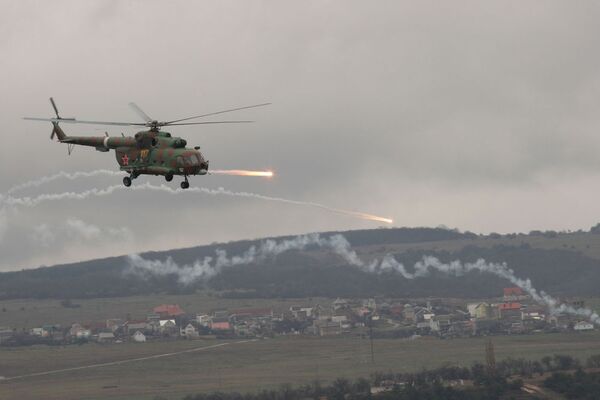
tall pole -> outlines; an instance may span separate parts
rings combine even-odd
[[[369,317],[369,331],[370,343],[371,361],[373,365],[374,363],[374,356],[373,337],[373,330],[372,313]]]

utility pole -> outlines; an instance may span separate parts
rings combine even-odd
[[[373,365],[374,363],[374,356],[373,337],[373,325],[372,314],[370,314],[368,319],[369,323],[369,331],[370,343],[371,361]]]
[[[492,342],[491,338],[489,338],[486,343],[485,349],[486,355],[487,372],[491,376],[495,375],[496,371],[496,363],[494,346]]]

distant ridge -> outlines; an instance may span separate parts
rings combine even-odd
[[[219,292],[222,296],[237,297],[383,296],[404,297],[436,297],[441,296],[470,298],[498,296],[506,283],[495,278],[474,273],[459,279],[440,276],[408,282],[400,276],[369,274],[347,265],[338,257],[323,251],[293,251],[259,264],[231,267],[209,281],[182,287],[173,276],[153,277],[145,280],[125,273],[127,259],[121,256],[13,272],[0,273],[0,299],[33,298],[78,298],[115,297],[159,293],[190,293],[208,288]],[[408,267],[425,255],[434,255],[446,261],[457,259],[472,261],[481,257],[494,262],[506,262],[522,277],[530,277],[539,288],[558,295],[569,296],[600,296],[600,257],[595,257],[595,247],[591,247],[600,237],[593,232],[553,233],[532,232],[528,235],[479,235],[440,228],[384,228],[341,232],[323,232],[323,237],[342,233],[359,253],[364,251],[370,257],[379,257],[390,251]],[[240,254],[263,239],[216,244],[166,251],[143,253],[145,259],[165,259],[170,256],[179,264],[189,264],[206,256],[214,256],[216,248],[225,250],[231,255]],[[287,236],[272,239],[279,240],[292,237]]]

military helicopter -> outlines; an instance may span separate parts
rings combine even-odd
[[[174,137],[168,132],[161,131],[161,127],[170,126],[245,123],[254,122],[245,120],[221,121],[183,122],[240,110],[265,106],[272,103],[257,104],[225,110],[169,121],[160,121],[150,118],[142,109],[132,102],[128,105],[146,122],[115,122],[78,120],[74,118],[64,118],[60,117],[55,101],[51,96],[50,101],[57,118],[46,118],[24,117],[25,120],[48,121],[52,123],[53,129],[50,136],[52,141],[56,135],[59,142],[68,144],[68,151],[70,155],[75,145],[90,146],[101,152],[107,152],[114,149],[120,169],[130,174],[123,178],[123,184],[127,187],[131,186],[132,180],[141,175],[163,175],[168,183],[177,175],[183,176],[184,180],[180,185],[183,190],[189,188],[188,176],[197,175],[204,175],[208,173],[209,163],[199,151],[200,147],[186,148],[187,141],[179,137]],[[67,136],[58,123],[87,124],[121,126],[138,126],[150,129],[138,132],[133,136],[110,137],[107,132],[104,136]]]

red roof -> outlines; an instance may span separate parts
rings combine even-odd
[[[211,329],[216,330],[230,330],[231,328],[231,326],[229,322],[213,322],[211,325]]]
[[[504,292],[504,296],[522,296],[524,293],[522,289],[518,287],[511,287],[509,288],[504,288],[503,290]]]
[[[181,309],[179,305],[175,304],[176,305],[162,305],[158,306],[153,309],[153,312],[162,316],[164,315],[169,316],[178,316],[186,313]]]
[[[507,303],[503,303],[499,304],[499,309],[502,310],[520,310],[521,308],[521,304],[519,303],[513,302],[509,302]]]

